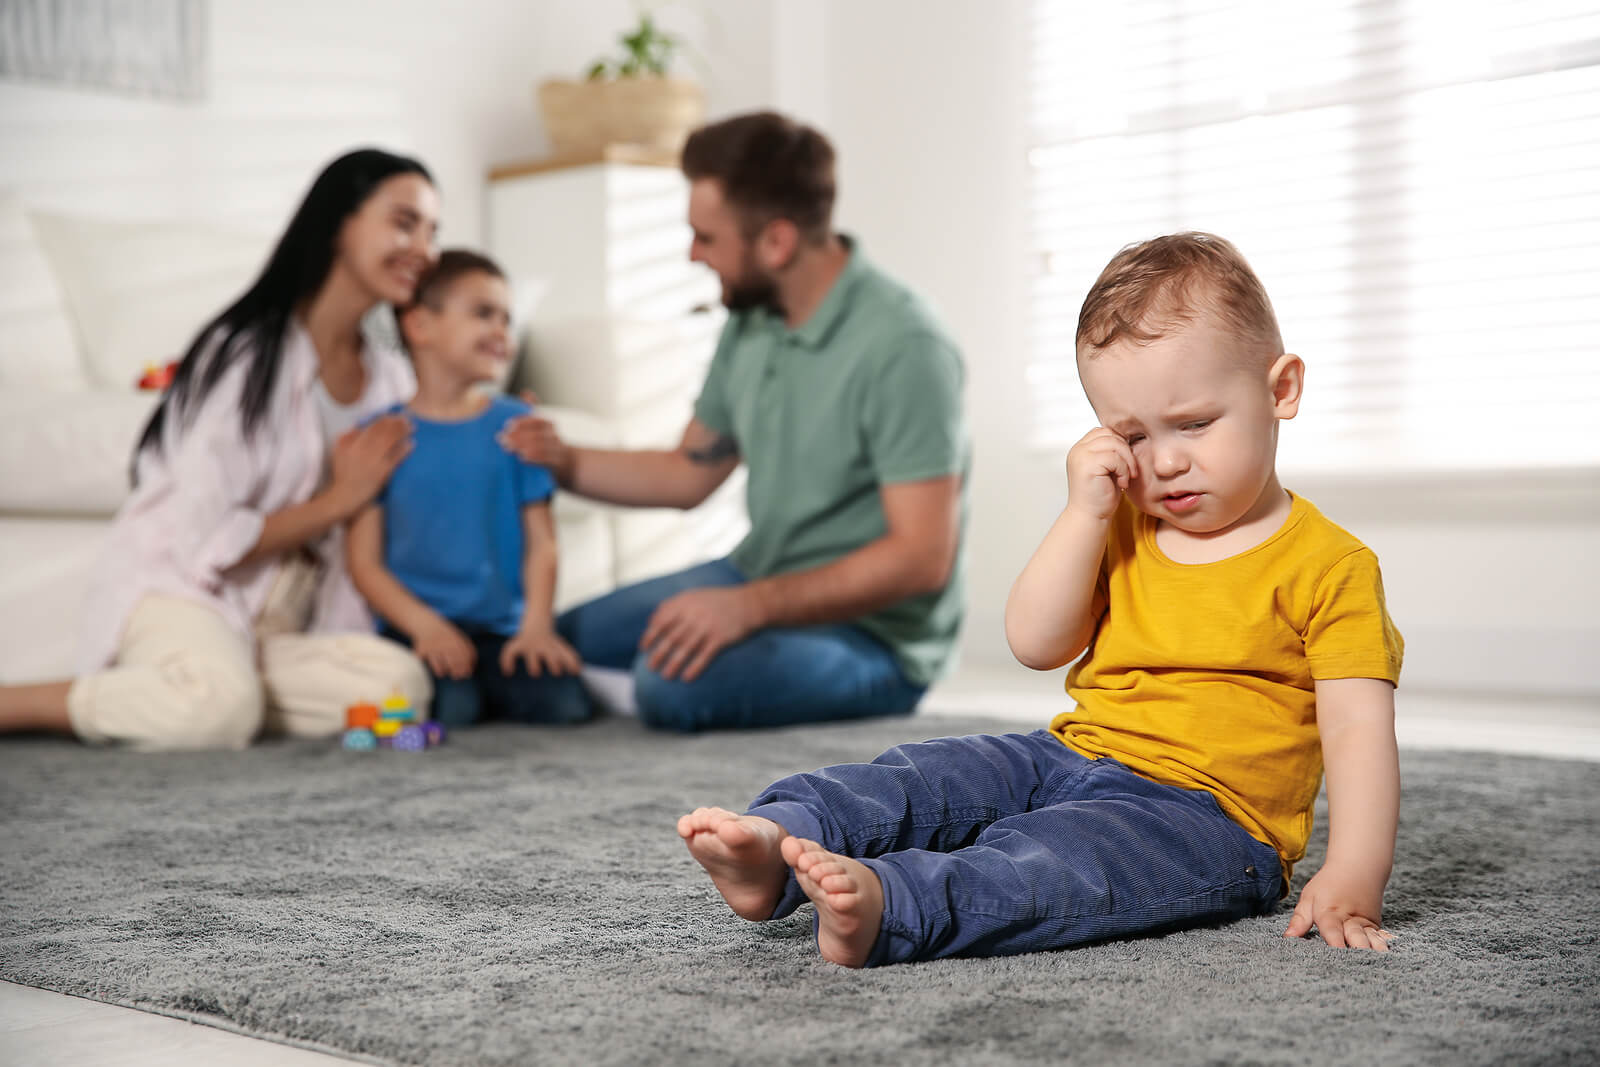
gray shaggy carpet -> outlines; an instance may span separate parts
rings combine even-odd
[[[676,815],[702,803],[737,807],[782,773],[871,757],[898,741],[997,729],[994,721],[917,717],[868,723],[691,737],[651,735],[626,718],[565,730],[481,727],[430,753],[346,753],[333,744],[275,741],[242,753],[143,755],[39,739],[0,743],[0,978],[385,1063],[431,1065],[553,1063],[1210,1063],[1411,1064],[1593,1063],[1600,1040],[1600,964],[1595,921],[1600,895],[1600,765],[1483,754],[1406,751],[1400,847],[1384,920],[1400,936],[1387,956],[1280,938],[1288,914],[1151,938],[996,960],[954,960],[857,972],[822,962],[812,941],[810,908],[771,924],[746,924],[728,911],[672,830]],[[1324,812],[1295,888],[1316,870],[1326,842]]]

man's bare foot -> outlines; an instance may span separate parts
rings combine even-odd
[[[780,850],[781,843],[788,838],[787,832],[775,822],[758,816],[738,815],[721,808],[700,808],[678,819],[677,829],[693,856],[709,873],[713,883],[736,914],[748,920],[759,921],[770,918],[787,882],[788,867]]]
[[[781,844],[783,858],[793,870],[797,883],[815,906],[819,920],[818,947],[824,959],[849,967],[864,966],[879,934],[884,906],[881,882],[873,870],[856,860],[829,852],[813,841],[788,836]]]

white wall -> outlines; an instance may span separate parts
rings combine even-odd
[[[1009,17],[1012,0],[979,5],[945,0],[880,0],[874,4],[821,3],[827,32],[819,67],[825,72],[827,114],[819,117],[840,153],[839,224],[859,236],[866,254],[927,296],[962,347],[968,372],[968,410],[975,447],[969,555],[969,614],[965,637],[965,659],[1006,660],[1000,621],[1006,591],[1032,547],[1042,510],[1039,487],[1013,469],[1024,448],[1024,276],[1023,144],[1021,123],[1006,119],[1022,114],[1021,39]]]
[[[965,662],[978,665],[1010,663],[1000,622],[1009,585],[1066,499],[1063,458],[1027,448],[1025,165],[1025,1],[878,0],[874,2],[777,0],[778,27],[800,19],[809,32],[775,35],[778,101],[827,129],[841,154],[840,224],[860,235],[870,256],[931,299],[963,347],[969,374],[968,405],[976,446]],[[1587,668],[1600,641],[1600,472],[1554,477],[1436,480],[1305,480],[1286,470],[1286,481],[1375,548],[1382,561],[1391,610],[1408,640],[1405,688],[1572,696],[1600,703],[1600,673]],[[821,93],[796,72],[822,71]]]
[[[614,38],[637,17],[630,0],[458,0],[448,5],[422,0],[396,0],[380,5],[354,0],[281,0],[268,4],[215,0],[209,5],[210,91],[205,101],[182,103],[8,81],[0,82],[0,187],[17,187],[30,204],[123,218],[205,217],[272,231],[282,223],[321,165],[345,149],[368,143],[418,155],[433,169],[444,196],[444,241],[475,244],[480,240],[484,181],[490,166],[541,154],[546,147],[532,89],[543,78],[577,76],[596,56],[614,51]],[[740,0],[702,0],[662,7],[662,23],[689,38],[694,53],[684,72],[703,72],[712,115],[760,105],[771,99],[771,5]]]
[[[713,116],[774,103],[827,129],[841,152],[840,223],[860,235],[870,256],[930,297],[964,348],[969,373],[969,411],[976,445],[966,659],[978,663],[1008,663],[1000,623],[1006,590],[1065,497],[1061,460],[1026,448],[1024,0],[704,0],[662,8],[662,22],[692,38]],[[212,90],[205,102],[189,105],[0,81],[0,186],[17,186],[32,203],[118,216],[222,218],[275,229],[321,163],[352,144],[375,143],[419,154],[434,168],[445,197],[445,241],[480,241],[484,176],[491,165],[539,154],[545,146],[531,93],[542,77],[573,75],[610,44],[636,10],[628,0],[460,0],[452,5],[400,0],[379,7],[354,0],[287,0],[269,5],[217,0],[211,4]],[[1407,686],[1557,692],[1600,698],[1600,674],[1585,669],[1600,634],[1592,606],[1600,602],[1600,478],[1586,476],[1482,483],[1292,484],[1373,545],[1383,561],[1393,612],[1409,639]]]

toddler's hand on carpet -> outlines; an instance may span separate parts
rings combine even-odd
[[[662,602],[651,617],[639,646],[648,654],[648,667],[670,680],[694,681],[721,650],[742,640],[759,627],[749,601],[739,587],[694,589],[678,594]]]
[[[476,650],[471,642],[460,629],[441,618],[413,636],[413,650],[435,676],[464,680],[471,675],[475,666]]]
[[[1325,867],[1307,883],[1302,891],[1285,934],[1286,938],[1303,937],[1315,926],[1319,935],[1328,945],[1336,947],[1368,948],[1378,951],[1387,951],[1389,941],[1394,935],[1380,928],[1382,894],[1380,886],[1376,896],[1357,878],[1345,877],[1339,872]]]
[[[500,666],[503,673],[509,676],[515,672],[518,658],[523,661],[529,675],[536,677],[546,674],[553,676],[573,675],[579,672],[582,663],[575,650],[553,630],[548,628],[521,630],[503,645],[500,657]]]

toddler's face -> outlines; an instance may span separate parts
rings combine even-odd
[[[1274,396],[1274,373],[1238,351],[1239,342],[1204,312],[1196,320],[1147,345],[1121,341],[1079,362],[1081,380],[1100,422],[1127,440],[1139,468],[1127,491],[1131,503],[1149,515],[1193,534],[1222,533],[1270,506],[1267,489],[1276,490],[1275,461],[1278,419],[1292,417],[1297,401],[1284,405]]]
[[[418,309],[432,316],[426,348],[420,357],[437,361],[472,382],[500,382],[510,357],[510,290],[504,280],[486,273],[475,271],[464,275],[451,284],[438,310]]]

